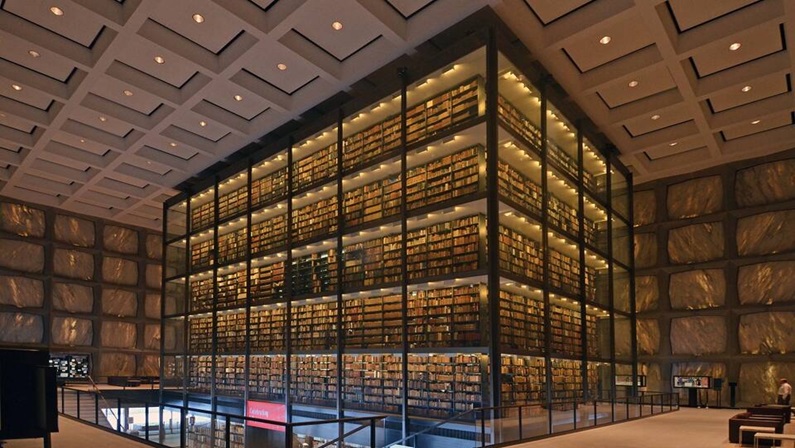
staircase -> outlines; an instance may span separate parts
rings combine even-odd
[[[98,390],[94,392],[79,392],[72,389],[68,389],[61,392],[59,389],[58,396],[58,411],[62,414],[66,415],[113,430],[116,430],[115,421],[112,425],[103,411],[110,408],[110,413],[115,417],[115,409],[112,409]]]

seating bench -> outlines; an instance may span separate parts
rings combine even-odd
[[[755,433],[754,436],[754,448],[760,447],[760,441],[770,441],[772,442],[788,440],[795,441],[795,434],[766,433]]]

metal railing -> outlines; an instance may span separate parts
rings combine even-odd
[[[442,437],[448,437],[452,434],[469,434],[460,444],[461,447],[483,448],[489,446],[505,445],[557,435],[562,433],[616,423],[678,410],[679,406],[679,395],[675,393],[645,393],[644,395],[609,399],[577,400],[557,401],[545,404],[514,405],[473,409],[460,414],[396,441],[389,443],[385,448],[396,446],[408,446],[416,448],[428,448],[434,446]]]
[[[550,403],[478,408],[469,410],[429,426],[412,425],[409,430],[413,434],[395,441],[396,428],[388,429],[383,415],[322,420],[313,420],[288,423],[267,419],[161,403],[127,397],[103,397],[99,391],[59,387],[59,412],[85,422],[94,424],[155,446],[185,448],[210,446],[225,448],[276,447],[293,448],[386,448],[396,446],[409,446],[415,448],[430,448],[441,443],[454,443],[461,448],[481,448],[511,444],[582,429],[606,425],[673,411],[679,409],[679,395],[675,393],[647,393],[643,395],[603,399],[554,401]]]
[[[287,423],[279,421],[162,403],[156,403],[128,397],[110,397],[106,399],[93,390],[84,390],[60,385],[58,393],[58,410],[61,414],[114,431],[123,436],[142,441],[154,446],[180,448],[206,447],[241,448],[259,446],[293,448],[327,448],[333,446],[337,448],[383,448],[384,423],[385,416],[381,415],[323,420],[313,420]],[[254,435],[248,428],[257,428]]]

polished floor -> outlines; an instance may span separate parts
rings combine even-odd
[[[728,442],[728,419],[740,411],[735,409],[703,409],[683,408],[679,411],[619,424],[602,427],[523,444],[514,445],[519,448],[671,448],[688,447],[709,448],[732,447],[738,446]],[[91,447],[138,448],[148,446],[78,422],[67,418],[59,418],[60,432],[53,435],[53,448],[86,448]],[[39,448],[43,446],[41,439],[8,441],[4,448]],[[795,424],[785,426],[786,433],[795,433]],[[791,442],[784,442],[783,447],[793,446]]]
[[[87,424],[80,423],[68,418],[59,417],[59,426],[60,432],[52,434],[52,448],[140,448],[144,447],[151,448],[151,446],[134,441],[97,428]],[[3,448],[43,448],[43,439],[26,439],[24,440],[15,440],[6,442]]]
[[[676,448],[687,447],[708,448],[735,447],[740,446],[728,442],[728,419],[742,410],[734,409],[707,409],[681,408],[679,411],[619,424],[588,430],[529,443],[515,445],[519,448],[661,448]],[[785,433],[795,433],[795,425],[791,424],[785,426]],[[791,442],[785,442],[782,446],[786,448],[793,446]]]

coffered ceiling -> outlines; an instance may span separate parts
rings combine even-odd
[[[795,100],[792,90],[795,2],[785,0],[171,0],[0,0],[0,195],[155,229],[161,228],[161,202],[176,192],[173,187],[302,113],[482,7],[490,5],[616,146],[635,174],[636,183],[795,147]]]

